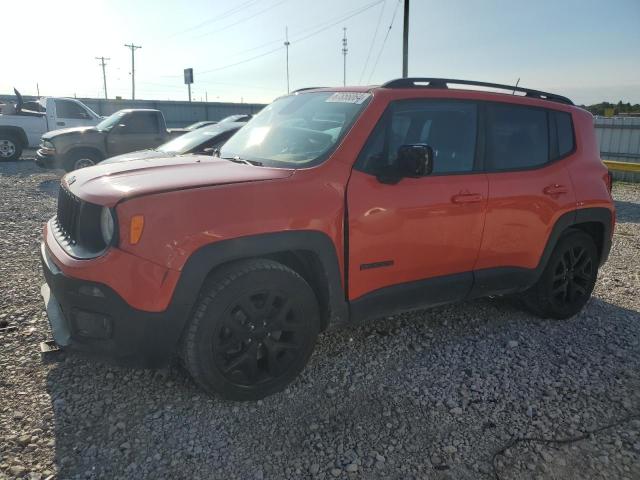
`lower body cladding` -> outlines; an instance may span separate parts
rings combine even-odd
[[[171,321],[178,315],[185,315],[184,311],[179,313],[171,307],[164,312],[146,312],[132,308],[112,289],[102,284],[77,279],[64,275],[51,260],[43,243],[41,250],[41,258],[46,284],[42,286],[42,293],[55,342],[61,347],[79,351],[102,358],[111,359],[121,364],[145,367],[158,367],[167,364],[175,352],[184,322],[178,316],[179,321]]]

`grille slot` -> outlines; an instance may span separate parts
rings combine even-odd
[[[61,185],[59,189],[56,223],[60,234],[69,244],[73,245],[77,244],[78,222],[80,216],[81,200],[74,195],[63,186]]]

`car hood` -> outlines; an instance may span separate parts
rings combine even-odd
[[[169,155],[165,153],[150,149],[145,150],[141,150],[120,155],[112,157],[108,159],[102,161],[98,164],[103,165],[122,162],[127,161],[138,160],[152,158],[159,158],[164,159],[173,157],[173,155]]]
[[[96,126],[83,126],[79,127],[75,127],[56,130],[44,133],[42,136],[42,140],[50,140],[56,137],[67,135],[79,134],[83,134],[91,132],[97,132]]]
[[[228,184],[282,179],[291,176],[295,170],[264,167],[242,164],[205,155],[190,155],[186,161],[186,157],[157,157],[95,166],[73,171],[63,177],[62,182],[73,194],[88,202],[111,207],[123,199],[135,197],[159,192]]]

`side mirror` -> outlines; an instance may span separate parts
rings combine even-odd
[[[376,176],[379,182],[386,184],[396,184],[403,178],[418,178],[432,173],[433,167],[433,150],[429,145],[423,144],[407,144],[399,147],[397,153],[395,165],[384,166],[377,172]]]
[[[430,175],[433,170],[433,150],[428,144],[407,144],[399,147],[397,154],[397,161],[399,170],[402,175],[406,177],[420,177]]]

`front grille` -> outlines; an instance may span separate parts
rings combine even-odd
[[[55,222],[60,234],[70,245],[76,245],[78,238],[78,228],[81,206],[81,200],[73,194],[62,185],[59,189],[57,214]]]
[[[52,232],[57,242],[72,256],[76,258],[93,258],[104,252],[107,247],[102,237],[100,226],[100,214],[102,206],[82,200],[68,190],[64,185],[60,185],[58,197],[57,215],[51,221]]]

